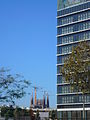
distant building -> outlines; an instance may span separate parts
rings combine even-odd
[[[49,120],[47,119],[51,120],[50,117],[50,112],[55,111],[57,110],[55,109],[46,108],[44,109],[37,109],[39,108],[36,109],[34,108],[32,109],[35,115],[36,115],[37,111],[39,112],[40,120]],[[56,120],[56,119],[55,118],[55,120]]]
[[[47,93],[46,97],[44,94],[43,99],[37,99],[36,94],[36,88],[35,91],[35,95],[33,100],[33,92],[32,95],[30,103],[30,108],[41,108],[39,109],[49,108],[49,97]],[[47,101],[46,99],[47,96]]]
[[[47,108],[49,108],[49,97],[47,93]]]
[[[40,118],[40,120],[45,120],[49,118],[49,112],[39,112]]]

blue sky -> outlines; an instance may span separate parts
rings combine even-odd
[[[31,81],[34,86],[39,86],[43,88],[43,90],[47,90],[51,96],[50,97],[50,103],[51,107],[55,107],[56,105],[56,19],[57,5],[57,1],[55,0],[27,0],[0,0],[0,66],[11,68],[13,72],[22,74],[27,79]],[[30,95],[26,95],[23,99],[19,100],[16,101],[16,104],[22,106],[30,106]],[[39,89],[37,92],[38,93],[37,98],[43,98],[42,94]],[[28,91],[32,92],[32,88],[31,87]]]

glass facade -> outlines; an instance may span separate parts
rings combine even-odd
[[[62,27],[58,27],[57,34],[62,35],[60,34],[65,34],[73,32],[77,32],[81,30],[90,29],[90,21],[86,21],[81,23],[80,22],[76,24],[75,23],[72,25],[73,24]]]
[[[83,118],[82,115],[83,117],[83,112],[81,111],[69,111],[65,112],[67,111],[61,111],[63,112],[58,112],[58,116],[59,120],[83,120]],[[85,111],[85,120],[90,120],[90,111]]]
[[[62,36],[58,36],[57,39],[57,45],[60,46],[60,44],[64,44],[78,41],[83,40],[85,40],[90,39],[90,28],[87,30],[79,32],[81,31],[79,31],[76,33],[66,35],[66,34]]]
[[[69,7],[68,8],[66,7],[65,9],[63,9],[59,6],[63,3],[61,3],[59,1],[60,5],[58,5],[60,9],[61,8],[61,9],[57,11],[57,17],[61,17],[67,15],[67,14],[71,14],[75,12],[77,12],[80,13],[80,11],[83,11],[83,12],[86,11],[87,9],[90,8],[90,3],[89,2],[88,3],[86,2],[84,4],[79,4],[80,5],[72,6],[72,7]],[[90,0],[86,0],[86,1],[90,1]],[[83,10],[85,10],[83,11]]]
[[[77,95],[79,94],[75,95],[71,95],[70,93],[70,95],[66,95],[62,94],[62,96],[59,96],[58,94],[57,100],[57,104],[61,104],[70,103],[83,103],[83,98],[81,94]],[[59,90],[57,87],[57,92],[61,93],[59,92],[68,93],[73,92],[70,90],[70,86],[63,86],[65,87],[61,87]],[[85,103],[90,102],[90,95],[86,95],[85,98]]]
[[[63,18],[58,17],[57,22],[57,24],[58,26],[63,25],[63,26],[67,24],[75,22],[75,21],[78,22],[81,20],[85,20],[90,18],[90,11],[85,10],[87,11],[83,12],[80,13],[67,16],[66,16]]]
[[[87,1],[90,1],[88,0],[58,0],[58,5],[57,3],[58,6],[57,7],[58,11],[59,9],[63,9],[67,7],[72,6],[78,4],[83,3]]]
[[[69,83],[66,83],[65,80],[62,75],[62,67],[66,59],[70,54],[72,52],[72,48],[77,45],[79,41],[84,41],[82,40],[90,41],[90,0],[58,0],[57,17],[57,108],[59,111],[62,107],[63,109],[70,108],[82,108],[83,106],[83,99],[82,95],[80,91],[78,91],[78,95],[76,90],[71,90],[70,87]],[[60,111],[59,113],[58,111],[58,117],[62,120],[74,120],[75,116],[77,115],[78,118],[78,116],[80,117],[76,120],[82,120],[82,111],[74,112],[71,111],[67,112]],[[90,95],[88,94],[86,95],[85,96],[85,106],[90,108]],[[90,111],[86,111],[85,115],[86,114],[88,116]],[[88,117],[84,119],[86,120],[90,120],[90,118]],[[79,116],[80,114],[81,116],[81,117]],[[64,117],[67,116],[69,117]]]

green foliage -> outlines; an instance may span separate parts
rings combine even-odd
[[[13,118],[17,120],[23,117],[23,118],[29,116],[30,116],[30,111],[25,109],[22,109],[18,107],[14,108],[12,106],[8,107],[7,106],[3,106],[2,108],[1,106],[1,115],[3,118],[4,116],[6,120],[10,119],[8,118]],[[33,118],[32,120],[34,120]]]
[[[45,120],[49,120],[49,118],[45,118]]]
[[[57,111],[55,110],[53,110],[49,112],[49,118],[52,118],[50,119],[55,120],[57,117]]]
[[[26,94],[25,89],[26,87],[27,89],[28,85],[30,85],[30,84],[26,79],[25,81],[24,77],[18,74],[13,75],[9,72],[11,71],[3,68],[1,68],[0,71],[0,102],[2,103],[6,103],[6,102],[10,103],[15,104],[15,99],[21,98]]]
[[[21,116],[21,113],[22,109],[17,107],[14,111],[14,118],[17,119]]]
[[[87,93],[89,92],[90,94],[90,45],[89,41],[88,43],[84,41],[82,42],[81,42],[74,48],[73,49],[71,54],[66,60],[64,64],[64,66],[62,70],[62,74],[65,78],[66,82],[70,83],[70,84],[73,89],[77,89],[77,91],[81,91],[83,93]]]
[[[5,119],[12,118],[14,116],[13,112],[14,114],[14,110],[12,106],[8,107],[4,107],[6,106],[2,107],[1,108],[1,116],[7,118]]]
[[[35,120],[40,120],[40,118],[39,111],[37,110],[35,118]]]
[[[1,116],[4,117],[6,112],[7,112],[8,108],[9,107],[1,107]]]

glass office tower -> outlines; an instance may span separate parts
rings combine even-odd
[[[67,82],[66,84],[65,81],[63,77],[62,76],[62,67],[64,63],[65,60],[71,52],[72,50],[72,46],[76,46],[79,42],[85,40],[90,42],[90,0],[58,0],[57,11],[57,104],[58,118],[61,120],[82,120],[83,108],[83,100],[82,93],[80,92],[77,93],[75,90],[73,92],[70,88],[70,86]],[[90,117],[90,95],[85,95],[85,120],[90,120],[89,115]]]

